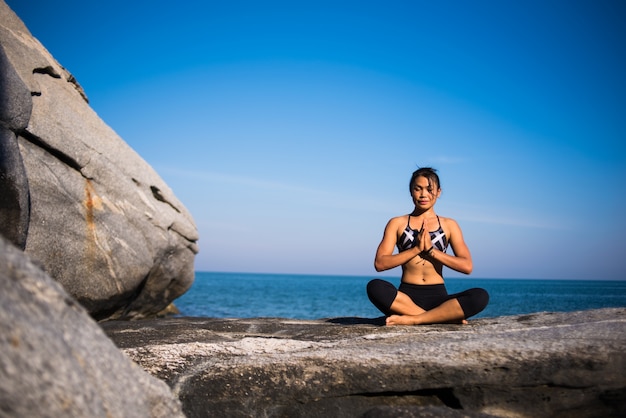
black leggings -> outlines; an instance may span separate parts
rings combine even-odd
[[[367,291],[370,301],[382,312],[387,316],[394,314],[389,310],[397,295],[398,290],[409,296],[416,305],[427,311],[432,309],[451,299],[457,299],[464,313],[465,319],[477,314],[483,310],[487,306],[489,299],[488,293],[483,288],[474,288],[453,294],[448,294],[444,284],[426,285],[417,285],[401,283],[398,289],[391,283],[387,281],[379,279],[372,279],[367,286]]]

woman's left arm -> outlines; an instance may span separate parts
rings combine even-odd
[[[455,255],[450,255],[436,249],[430,252],[430,258],[454,270],[465,274],[469,274],[472,272],[473,266],[471,255],[469,249],[464,240],[462,232],[457,222],[452,219],[448,218],[445,221],[449,234],[448,241]]]

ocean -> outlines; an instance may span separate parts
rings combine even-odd
[[[207,272],[197,272],[194,283],[189,291],[175,301],[181,316],[191,316],[223,318],[277,317],[295,319],[314,319],[347,317],[376,318],[383,316],[369,301],[365,289],[367,283],[372,277],[358,276],[302,275]],[[611,307],[626,307],[626,281],[587,280],[541,280],[448,278],[445,283],[449,293],[454,293],[473,287],[482,287],[490,293],[490,302],[486,309],[473,318],[484,318],[540,312],[566,312]],[[384,278],[395,284],[399,284],[399,278]]]

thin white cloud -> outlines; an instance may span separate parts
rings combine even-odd
[[[268,191],[274,191],[300,195],[305,199],[313,201],[318,205],[340,209],[349,209],[357,211],[382,212],[388,212],[389,205],[373,199],[365,199],[361,197],[351,196],[345,193],[336,193],[329,191],[311,188],[280,182],[253,177],[236,175],[225,173],[208,171],[188,170],[183,170],[176,168],[160,168],[160,172],[166,173],[175,176],[196,181],[224,184],[229,184],[247,188],[262,189]]]
[[[543,222],[539,222],[523,217],[518,216],[486,215],[463,214],[456,217],[457,220],[465,222],[473,222],[489,224],[539,229],[556,230],[569,230],[572,229],[559,221],[553,220]]]
[[[191,179],[222,184],[226,183],[268,190],[279,190],[295,192],[310,192],[312,190],[279,182],[271,181],[253,177],[233,175],[231,174],[207,171],[184,170],[168,168],[163,171],[176,176]]]

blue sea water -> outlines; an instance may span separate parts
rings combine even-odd
[[[312,319],[346,317],[375,318],[383,316],[369,301],[364,287],[372,277],[344,276],[197,272],[194,284],[188,292],[174,302],[182,315],[221,318],[277,317],[296,319]],[[473,287],[482,287],[490,293],[490,302],[486,309],[473,318],[523,314],[538,312],[564,312],[611,307],[626,307],[626,281],[538,280],[455,278],[448,278],[445,283],[449,293],[454,293]],[[388,278],[388,280],[397,285],[400,279]]]

